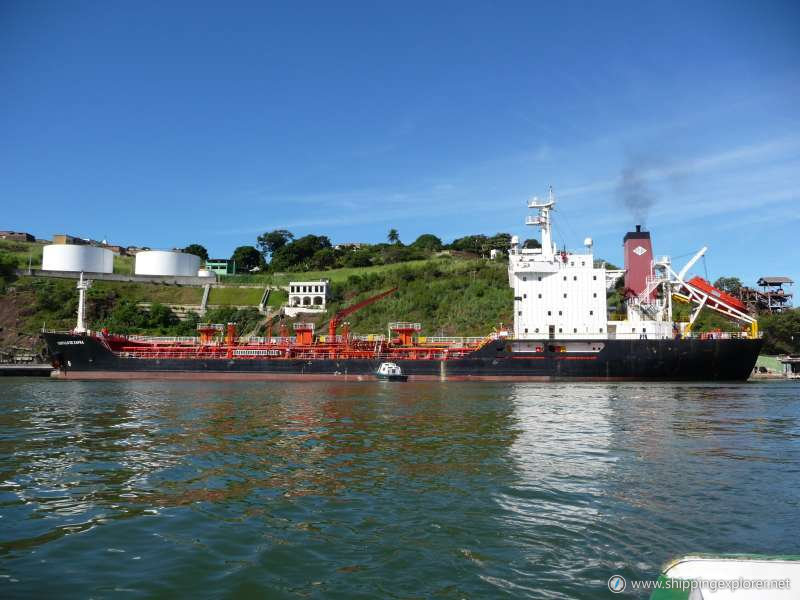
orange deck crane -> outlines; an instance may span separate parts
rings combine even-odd
[[[361,301],[351,306],[345,308],[336,312],[329,322],[328,327],[328,334],[332,339],[336,336],[336,331],[342,320],[351,314],[365,307],[394,293],[399,288],[395,287],[386,291]]]

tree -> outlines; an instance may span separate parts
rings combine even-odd
[[[443,246],[441,239],[432,234],[421,234],[411,245],[412,247],[435,252],[441,250]]]
[[[391,228],[388,233],[387,238],[387,240],[391,243],[395,244],[399,244],[400,242],[399,234],[397,230],[393,228]]]
[[[774,354],[795,353],[800,351],[800,308],[795,308],[778,313],[759,316],[759,329],[764,333],[764,342],[763,353],[768,354]]]
[[[330,268],[334,266],[336,262],[336,251],[332,248],[323,248],[314,253],[311,259],[310,263],[313,268],[322,270]]]
[[[286,244],[278,249],[272,254],[271,261],[271,265],[274,271],[301,269],[306,269],[310,266],[310,262],[315,253],[325,248],[331,248],[330,240],[325,236],[307,235]]]
[[[738,295],[738,294],[742,287],[742,283],[740,279],[736,277],[720,277],[713,284],[716,288],[732,295]]]
[[[265,233],[257,237],[257,243],[260,250],[265,259],[266,259],[268,255],[271,256],[278,250],[294,239],[294,235],[287,230],[273,230],[273,231]]]
[[[9,253],[0,251],[0,279],[11,279],[17,266],[17,262],[15,257]]]
[[[248,272],[256,267],[263,267],[263,258],[256,248],[252,246],[240,246],[235,249],[231,259],[234,263],[237,272]]]
[[[498,233],[487,240],[486,246],[483,252],[486,252],[492,249],[497,249],[506,252],[510,249],[512,236],[508,233]]]
[[[533,238],[531,239],[526,239],[523,244],[523,248],[528,249],[534,249],[541,248],[541,244],[538,239]]]
[[[485,249],[488,238],[484,235],[470,235],[454,240],[451,245],[451,249],[459,251],[470,252],[477,254],[481,254]]]
[[[184,248],[183,251],[184,253],[191,254],[195,255],[199,257],[204,261],[208,260],[209,255],[205,247],[199,244],[191,244]]]

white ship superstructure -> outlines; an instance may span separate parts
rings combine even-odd
[[[669,257],[653,258],[649,234],[638,229],[625,235],[625,270],[607,270],[605,264],[595,265],[592,238],[586,238],[583,252],[558,250],[552,239],[552,212],[555,206],[555,199],[551,190],[545,202],[534,197],[527,205],[538,213],[528,216],[525,224],[541,228],[541,248],[521,248],[518,237],[514,235],[509,253],[509,284],[514,290],[514,338],[521,340],[554,340],[665,339],[688,334],[702,307],[707,306],[748,325],[756,323],[751,316],[728,305],[710,290],[704,290],[682,280],[689,269],[705,252],[706,248],[701,249],[678,274],[672,270]],[[606,294],[623,275],[626,279],[625,317],[609,319]],[[676,324],[672,319],[672,296],[695,304],[689,322]]]

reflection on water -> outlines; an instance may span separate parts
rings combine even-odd
[[[18,380],[0,382],[0,592],[4,597],[40,595],[101,596],[125,589],[143,595],[249,595],[277,597],[469,597],[602,598],[611,573],[648,579],[670,555],[701,551],[796,553],[800,436],[800,394],[793,384],[722,385],[552,384],[308,384],[113,382],[59,382]]]

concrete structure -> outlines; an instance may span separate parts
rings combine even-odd
[[[32,242],[36,241],[34,236],[30,234],[25,232],[5,231],[0,231],[0,239],[15,241]]]
[[[208,270],[220,275],[230,275],[235,274],[235,266],[232,260],[217,258],[210,258],[206,260],[205,267]]]
[[[324,312],[326,309],[326,302],[328,295],[328,281],[324,280],[316,281],[300,281],[290,282],[288,289],[288,301],[286,311],[287,316],[295,316],[301,313],[311,313]]]
[[[93,272],[91,276],[93,280],[98,280],[124,282],[154,283],[174,285],[198,286],[203,286],[209,284],[209,278],[195,275],[191,276],[168,276],[146,275],[138,275],[107,273],[99,273]],[[26,276],[71,279],[79,279],[81,272],[75,271],[64,271],[29,269],[15,269],[15,274],[22,276]]]
[[[58,244],[54,244],[43,247],[42,270],[48,271],[102,273],[113,273],[113,253],[107,249],[84,245]]]
[[[66,234],[54,234],[52,240],[52,244],[67,245],[89,245],[89,240]]]
[[[176,276],[198,276],[202,260],[196,255],[180,252],[151,250],[139,252],[135,257],[135,275]]]
[[[215,278],[217,276],[216,275],[212,270],[202,268],[198,270],[197,275],[199,277]]]
[[[291,307],[299,306],[316,308],[324,311],[325,309],[328,290],[328,282],[323,279],[318,281],[302,281],[290,282],[289,287],[289,298],[288,305]]]

